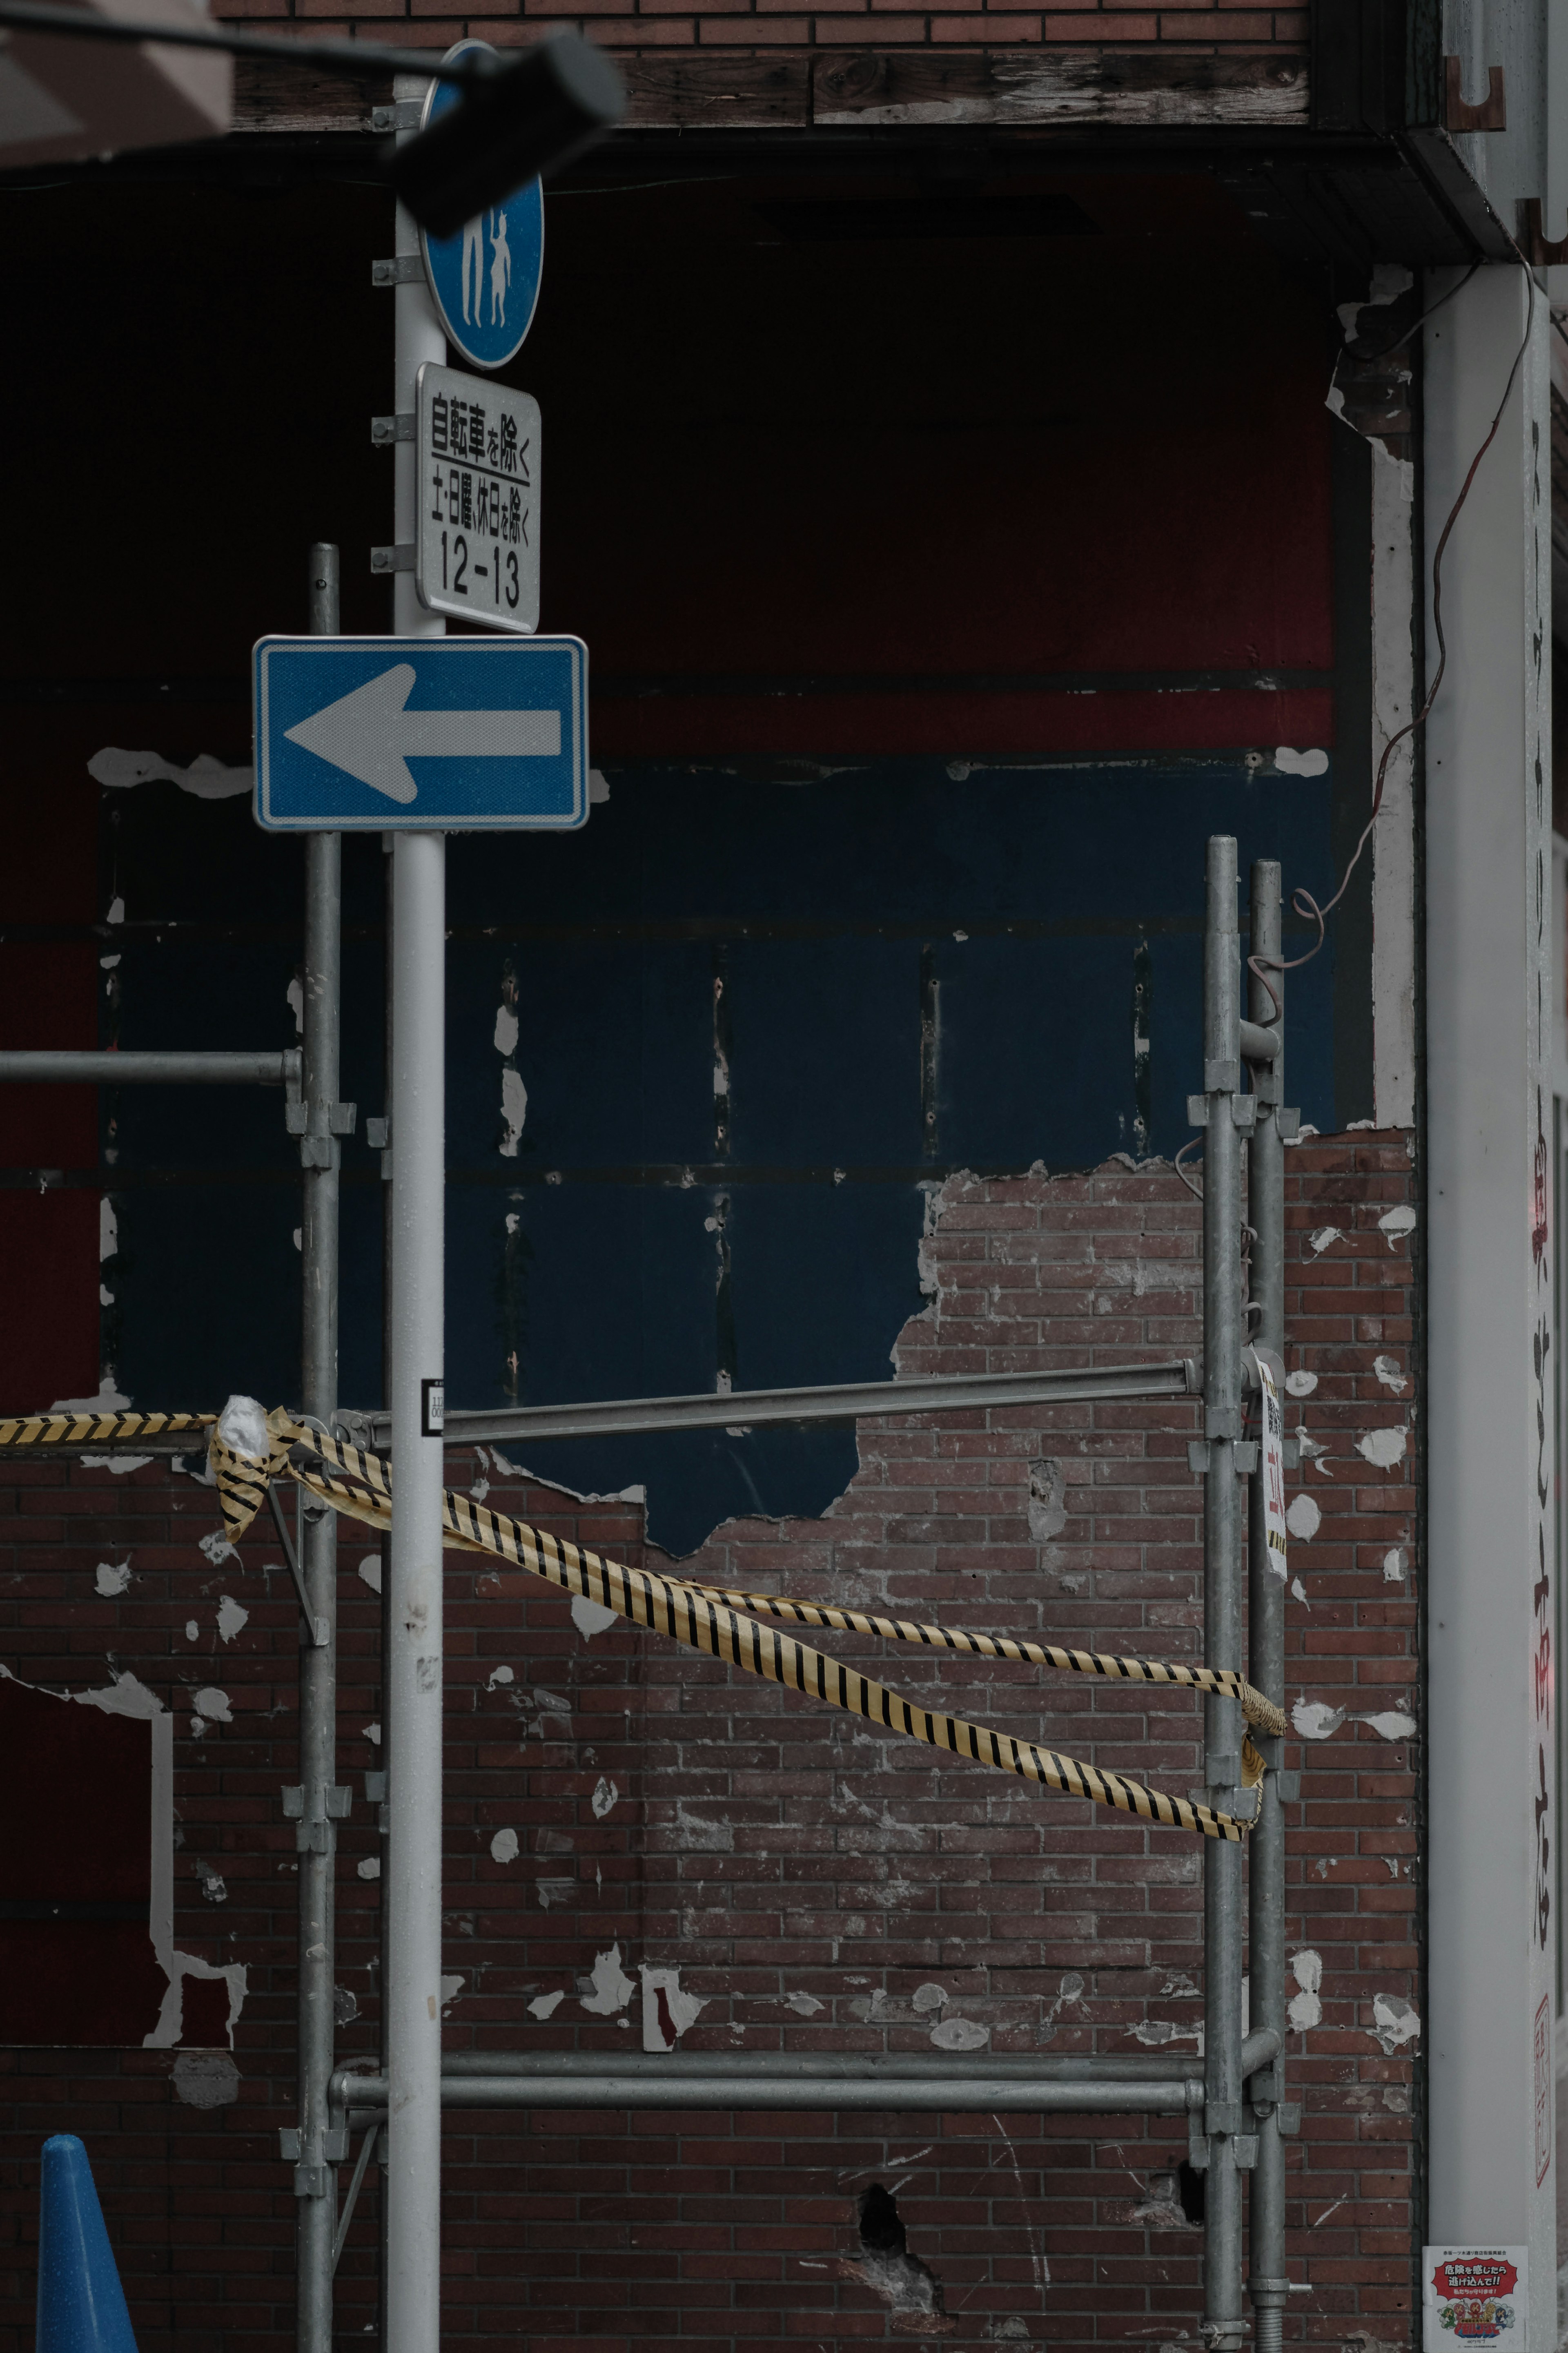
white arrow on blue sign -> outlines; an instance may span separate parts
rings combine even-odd
[[[572,829],[587,817],[586,646],[574,636],[505,638],[266,638],[254,649],[255,815],[259,826],[273,830]]]

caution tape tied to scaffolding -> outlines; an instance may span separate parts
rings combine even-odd
[[[1233,1671],[1121,1657],[899,1620],[840,1607],[706,1585],[613,1562],[444,1489],[445,1546],[494,1556],[700,1652],[940,1749],[1159,1824],[1237,1842],[1250,1827],[1233,1817],[939,1711],[925,1710],[821,1651],[750,1621],[754,1617],[865,1633],[961,1653],[1232,1697],[1260,1732],[1283,1735],[1284,1713]],[[0,1421],[0,1448],[68,1446],[170,1434],[205,1433],[228,1540],[237,1546],[279,1479],[289,1479],[343,1514],[384,1532],[392,1525],[392,1480],[382,1458],[300,1425],[281,1408],[267,1415],[252,1401],[235,1399],[223,1415],[68,1414]],[[1264,1762],[1248,1738],[1243,1743],[1243,1787],[1257,1786]]]

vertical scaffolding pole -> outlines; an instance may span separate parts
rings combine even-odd
[[[1214,1667],[1240,1669],[1242,1628],[1237,1448],[1241,1437],[1241,1355],[1244,1343],[1240,1264],[1239,989],[1237,842],[1219,835],[1207,844],[1204,988],[1204,1286],[1205,1323],[1205,1657]],[[1240,2073],[1243,1848],[1226,1840],[1210,1840],[1204,1851],[1206,2183],[1204,2339],[1213,2353],[1231,2353],[1242,2340],[1240,2154],[1243,2085]],[[1226,1807],[1240,1783],[1243,1721],[1236,1700],[1213,1695],[1205,1701],[1205,1779],[1212,1803]]]
[[[343,1808],[336,1786],[336,1514],[319,1505],[303,1513],[300,1566],[311,1616],[301,1632],[300,1690],[299,1954],[297,2234],[297,2338],[299,2353],[331,2353],[338,2147],[329,2116],[329,2088],[334,2062],[335,1822]],[[341,960],[341,835],[326,832],[306,838],[303,1000],[302,1282],[302,1402],[305,1414],[328,1423],[337,1403],[338,1360]],[[310,629],[314,636],[339,633],[339,554],[335,545],[318,543],[310,553]]]
[[[1285,2250],[1285,2155],[1280,2108],[1284,2096],[1285,1830],[1279,1774],[1284,1743],[1253,1732],[1268,1769],[1261,1788],[1259,1815],[1248,1845],[1251,2027],[1275,2030],[1280,2037],[1279,2054],[1248,2084],[1258,2139],[1258,2158],[1249,2193],[1248,2269],[1257,2353],[1279,2353],[1289,2290]],[[1248,1221],[1253,1229],[1251,1297],[1259,1310],[1251,1336],[1257,1346],[1282,1357],[1285,1338],[1283,1198],[1284,974],[1281,968],[1281,871],[1276,861],[1259,860],[1251,867],[1250,955],[1268,967],[1268,986],[1249,975],[1249,1019],[1275,1029],[1279,1041],[1274,1060],[1255,1068],[1256,1114],[1248,1148]],[[1284,1699],[1284,1579],[1271,1567],[1266,1538],[1264,1479],[1251,1479],[1248,1506],[1248,1678],[1264,1695],[1282,1706]]]
[[[384,1868],[390,2099],[387,2181],[387,2353],[436,2353],[439,2338],[443,1572],[441,1527],[444,1236],[445,839],[440,833],[399,832],[393,848],[393,1040],[391,1396],[396,1502],[390,1547],[389,1648],[384,1662],[388,1834]],[[395,405],[398,416],[414,412],[418,366],[445,361],[446,346],[422,273],[396,285]],[[416,539],[417,482],[415,445],[396,444],[395,542],[402,547]],[[441,635],[442,624],[418,606],[411,571],[395,575],[395,627],[399,637]],[[419,256],[417,227],[400,205],[395,249],[400,259]],[[399,103],[421,100],[427,86],[421,77],[398,77],[395,91]]]

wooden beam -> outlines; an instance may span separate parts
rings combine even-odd
[[[1201,52],[1099,49],[1004,53],[900,51],[817,58],[815,61],[812,121],[817,125],[1083,124],[1306,126],[1309,107],[1306,56],[1295,53],[1225,57]]]

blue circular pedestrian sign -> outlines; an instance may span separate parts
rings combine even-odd
[[[543,209],[542,183],[537,176],[500,206],[487,208],[450,237],[437,238],[421,230],[421,247],[427,282],[449,345],[471,366],[490,372],[503,367],[518,352],[529,331],[538,300],[543,259]],[[433,82],[425,100],[422,129],[460,101],[461,92],[451,83]],[[495,53],[489,44],[468,38],[452,47],[444,62]]]

